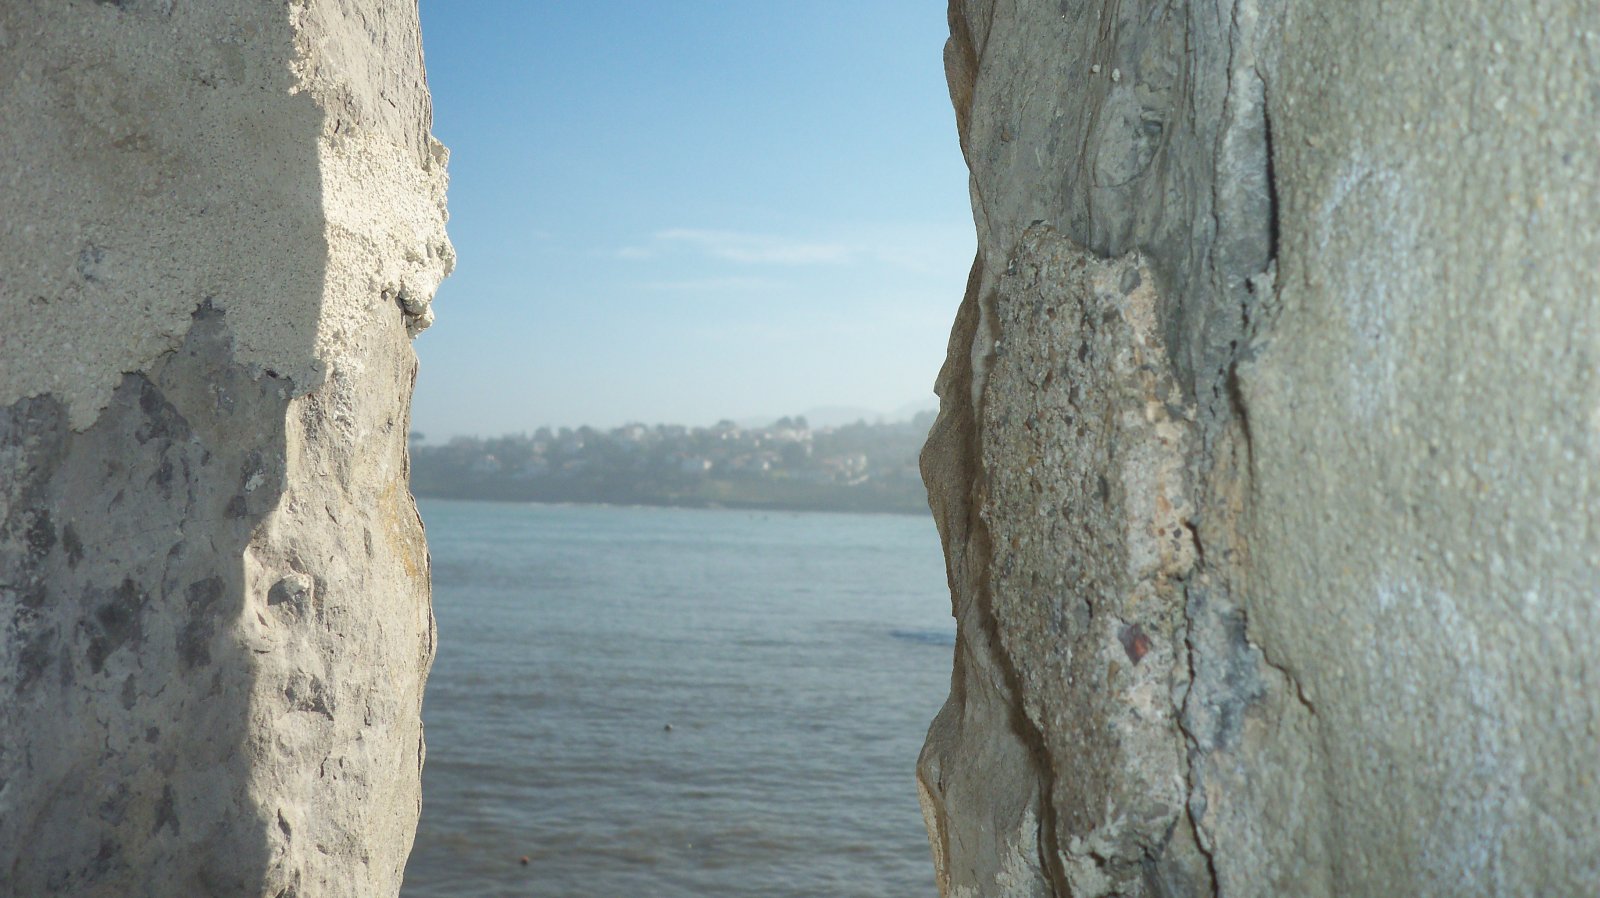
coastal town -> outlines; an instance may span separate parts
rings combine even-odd
[[[838,511],[927,513],[928,507],[916,460],[935,415],[927,411],[906,422],[853,424],[812,429],[804,417],[784,417],[765,427],[743,427],[727,419],[709,427],[631,424],[604,431],[590,427],[551,429],[488,438],[458,437],[434,445],[422,434],[412,433],[412,489],[420,497],[513,501],[566,502]]]

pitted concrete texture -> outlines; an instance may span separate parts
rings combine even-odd
[[[0,261],[0,661],[0,893],[22,895],[395,895],[414,831],[420,792],[422,682],[434,651],[425,543],[405,482],[407,417],[415,363],[409,338],[432,318],[427,303],[454,260],[444,232],[444,151],[431,137],[415,4],[372,0],[319,3],[71,0],[0,7],[0,203]]]
[[[1036,759],[1021,751],[1011,757],[1017,780],[1037,776],[1052,812],[1042,833],[1037,812],[1006,822],[1012,844],[1046,845],[1025,878],[1063,882],[1073,895],[1105,895],[1141,877],[1143,857],[1165,844],[1187,801],[1182,778],[1173,775],[1186,750],[1171,697],[1189,678],[1181,593],[1175,586],[1195,563],[1183,468],[1193,415],[1183,404],[1156,326],[1154,281],[1135,256],[1103,262],[1042,225],[1024,233],[994,296],[995,339],[985,359],[977,510],[985,593],[1000,652],[1008,659],[1022,713],[1013,721],[1040,750]],[[997,761],[969,765],[955,721],[941,717],[924,752],[923,797],[939,856],[949,857],[964,839],[944,796],[987,787]],[[983,888],[966,864],[945,871],[953,895]]]
[[[1057,861],[1072,895],[1098,896],[1140,876],[1142,857],[1165,842],[1185,803],[1181,779],[1170,774],[1182,761],[1183,745],[1170,695],[1187,680],[1181,593],[1174,586],[1194,565],[1184,468],[1191,415],[1175,385],[1156,325],[1154,281],[1133,256],[1104,262],[1043,229],[1029,229],[1018,246],[993,300],[998,336],[988,363],[982,410],[984,497],[979,516],[990,532],[989,587],[1001,642],[1015,666],[1027,719],[1037,728],[1047,758],[1073,758],[1047,769]]]
[[[1191,4],[954,0],[946,62],[977,220],[978,254],[938,387],[943,406],[922,462],[946,551],[959,634],[950,700],[932,725],[918,774],[944,895],[1538,895],[1600,893],[1600,787],[1595,778],[1598,650],[1580,636],[1598,625],[1594,399],[1600,354],[1600,170],[1591,122],[1600,120],[1600,3],[1555,1],[1512,10],[1491,4],[1215,0]]]

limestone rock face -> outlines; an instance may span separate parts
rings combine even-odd
[[[943,402],[922,463],[946,552],[959,634],[950,699],[931,727],[918,775],[945,896],[1590,894],[1600,890],[1600,784],[1595,776],[1598,648],[1580,635],[1599,626],[1595,395],[1600,369],[1600,169],[1589,123],[1600,117],[1600,5],[1563,1],[1516,13],[1486,2],[1221,0],[1184,4],[953,0],[946,64],[973,196],[979,250],[938,387]]]
[[[409,401],[416,365],[409,338],[430,320],[429,299],[454,260],[444,229],[445,150],[432,140],[415,4],[390,0],[320,2],[71,0],[0,5],[0,310],[0,663],[0,893],[20,895],[390,896],[397,892],[420,806],[421,687],[434,650],[426,549],[406,480]]]

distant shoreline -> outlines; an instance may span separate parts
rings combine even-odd
[[[419,499],[561,506],[678,508],[685,509],[829,513],[848,514],[888,514],[914,516],[932,516],[924,495],[922,507],[913,507],[907,503],[892,502],[880,504],[865,502],[847,505],[824,502],[801,502],[754,498],[716,500],[693,497],[660,497],[619,499],[529,497],[503,494],[467,494],[458,491],[418,490],[413,485],[413,494]]]
[[[589,427],[481,438],[455,438],[442,445],[426,444],[421,435],[413,434],[409,485],[417,496],[465,500],[598,504],[633,506],[931,515],[917,457],[935,417],[930,412],[906,423],[853,425],[813,430],[804,418],[781,418],[768,428],[746,429],[726,420],[711,428],[629,425],[603,432]]]

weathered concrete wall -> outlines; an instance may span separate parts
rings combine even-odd
[[[0,347],[0,893],[20,895],[395,895],[418,813],[422,684],[433,650],[425,544],[405,482],[408,409],[415,364],[409,338],[431,318],[426,304],[454,258],[444,234],[444,150],[431,140],[416,9],[410,0],[20,1],[0,5]]]
[[[918,773],[945,895],[1591,895],[1600,890],[1600,786],[1595,775],[1600,649],[1582,635],[1600,626],[1596,461],[1600,454],[1600,166],[1592,123],[1600,119],[1600,3],[1551,1],[1513,10],[1487,2],[1220,0],[1167,4],[1017,0],[954,0],[946,59],[978,225],[978,256],[939,386],[943,406],[922,463],[946,548],[959,635],[951,698],[932,726]]]

